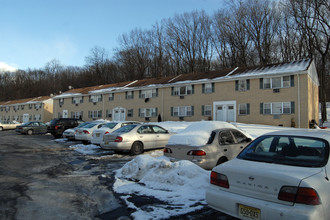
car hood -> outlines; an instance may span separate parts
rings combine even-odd
[[[289,203],[278,200],[278,194],[282,186],[299,186],[302,180],[322,172],[322,168],[317,168],[301,167],[267,163],[250,161],[249,161],[236,158],[214,168],[213,171],[224,174],[227,176],[230,186],[228,190],[234,193],[263,200],[276,202],[285,204]]]

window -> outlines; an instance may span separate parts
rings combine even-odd
[[[202,93],[207,93],[205,94],[212,93],[214,92],[214,83],[205,83],[207,84],[203,84],[202,87]]]
[[[127,112],[127,117],[133,117],[133,109],[128,109]]]
[[[41,115],[40,114],[36,114],[35,116],[34,114],[34,120],[38,121],[41,120]]]
[[[77,118],[78,119],[83,117],[83,111],[79,112],[71,112],[71,118]]]
[[[172,95],[177,96],[181,96],[185,95],[194,94],[194,85],[186,85],[188,86],[172,87]]]
[[[96,103],[97,102],[101,102],[102,100],[102,94],[98,94],[100,95],[90,95],[89,98],[89,102],[93,102]]]
[[[260,113],[263,114],[271,114],[275,115],[282,114],[293,114],[295,106],[294,107],[294,102],[276,102],[272,103],[261,103],[260,106]]]
[[[129,91],[127,92],[126,93],[126,99],[134,99],[134,91]]]
[[[111,118],[112,116],[112,110],[106,110],[106,116],[104,117]]]
[[[158,90],[156,87],[156,89],[140,90],[140,92],[139,97],[142,98],[149,98],[158,97]]]
[[[88,118],[96,119],[97,118],[102,118],[102,110],[97,111],[97,110],[93,111],[88,111]]]
[[[250,89],[250,80],[248,79],[246,80],[236,80],[235,83],[235,90],[238,91],[246,91]]]
[[[202,115],[205,116],[211,116],[212,112],[212,105],[203,105],[202,108]]]
[[[157,115],[157,108],[140,108],[139,111],[139,117],[156,117]]]
[[[219,135],[219,141],[220,145],[225,145],[234,144],[235,142],[233,137],[230,131],[222,131]]]
[[[250,114],[250,104],[246,103],[242,104],[239,104],[239,115],[246,115]]]
[[[112,101],[114,100],[114,93],[110,93],[109,95],[109,99],[107,100]]]
[[[280,88],[285,88],[294,87],[294,76],[292,75],[290,76],[277,77],[269,78],[261,78],[260,81],[260,87],[261,89]]]
[[[176,107],[172,107],[171,110],[171,116],[177,116],[181,117],[186,116],[193,116],[194,112],[194,107],[192,106],[178,106]]]
[[[25,105],[21,105],[21,109],[24,110]]]
[[[59,105],[63,105],[64,104],[64,100],[65,99],[61,98],[59,100]],[[32,105],[31,107],[29,103],[29,109],[33,108],[32,107]]]
[[[83,103],[83,97],[72,97],[72,104],[76,104]]]

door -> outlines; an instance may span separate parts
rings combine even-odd
[[[125,109],[120,107],[116,107],[118,108],[113,109],[113,120],[116,121],[125,121],[126,117],[125,116]]]
[[[237,143],[232,134],[230,130],[224,130],[219,133],[218,140],[222,152],[228,159],[229,160],[237,156],[239,152],[243,149],[243,145],[241,143]]]
[[[68,118],[68,110],[63,110],[63,116],[61,117],[65,118]]]
[[[29,122],[29,114],[23,114],[23,123],[25,123]]]
[[[236,121],[235,108],[235,104],[227,103],[229,104],[225,103],[227,104],[217,104],[216,107],[216,117],[215,117],[217,121],[235,122]]]
[[[144,149],[150,149],[155,147],[156,136],[151,126],[147,125],[143,125],[137,130],[138,134],[138,136],[139,140],[143,143],[144,147]]]

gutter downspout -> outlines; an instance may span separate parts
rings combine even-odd
[[[298,128],[301,128],[301,114],[300,110],[301,112],[300,101],[300,80],[299,75],[297,72],[297,76],[298,86],[297,84],[298,90]]]

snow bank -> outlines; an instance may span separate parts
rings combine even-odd
[[[73,149],[78,152],[82,154],[95,154],[100,148],[99,146],[91,144],[89,145],[78,144],[76,145],[70,146],[71,149]]]
[[[190,125],[185,129],[179,133],[172,136],[171,137],[168,142],[169,145],[181,145],[198,146],[205,145],[207,142],[209,138],[212,131],[216,129],[223,128],[236,128],[235,126],[231,124],[226,122],[216,121],[203,121],[199,122],[190,122]]]
[[[128,206],[136,210],[132,215],[136,219],[158,219],[167,218],[171,216],[185,214],[203,208],[203,205],[198,204],[206,204],[205,197],[205,192],[206,188],[209,184],[210,171],[207,171],[188,161],[180,161],[172,163],[165,157],[161,157],[155,158],[149,155],[140,155],[131,161],[125,164],[122,168],[117,171],[114,187],[115,192],[127,195],[120,197],[125,200]],[[157,206],[151,205],[147,208],[141,209],[128,201],[130,194],[142,195],[154,197],[162,201],[166,202],[166,204]]]

